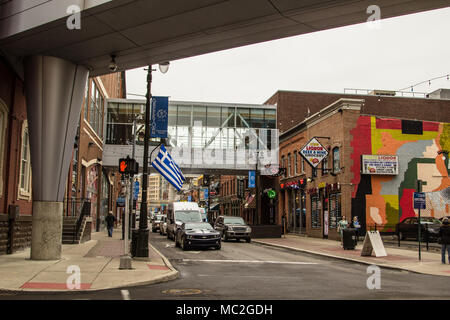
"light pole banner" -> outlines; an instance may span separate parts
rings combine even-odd
[[[248,178],[248,188],[255,188],[256,184],[255,185],[256,180],[255,171],[249,171]]]
[[[168,134],[167,132],[168,124],[168,97],[153,96],[151,106],[151,123],[150,138],[167,138]]]

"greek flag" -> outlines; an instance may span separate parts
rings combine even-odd
[[[174,186],[174,188],[180,191],[185,180],[185,178],[182,173],[178,165],[174,162],[172,158],[164,146],[165,145],[161,145],[160,150],[158,154],[151,164],[166,180]]]

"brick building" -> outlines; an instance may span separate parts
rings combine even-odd
[[[383,232],[394,232],[396,223],[416,214],[412,206],[412,196],[418,178],[426,182],[427,210],[424,214],[436,217],[449,215],[450,187],[448,152],[450,148],[450,100],[440,99],[431,93],[429,98],[412,98],[378,95],[356,95],[296,92],[278,92],[268,102],[277,104],[280,130],[280,165],[287,170],[285,175],[280,177],[276,187],[279,192],[277,222],[281,225],[284,212],[288,232],[305,233],[311,236],[337,238],[336,223],[344,214],[348,220],[357,215],[365,230],[377,228]],[[298,153],[315,136],[328,152],[328,157],[315,169]],[[383,159],[385,155],[397,161],[394,173],[384,174],[362,171],[362,157],[373,156]],[[308,114],[310,115],[289,128],[285,121],[290,118],[286,114]]]
[[[67,216],[73,216],[77,208],[84,202],[89,202],[93,231],[102,231],[105,227],[104,218],[110,210],[117,215],[119,221],[121,215],[117,213],[115,200],[122,189],[121,178],[117,171],[105,169],[102,164],[102,158],[106,132],[106,109],[106,98],[126,98],[125,72],[121,72],[88,79],[79,122],[77,137],[78,141],[75,146],[67,184],[65,214]]]
[[[24,92],[24,83],[7,61],[0,56],[0,77],[1,81],[0,90],[0,254],[11,253],[29,246],[31,241],[32,211],[31,167],[30,160],[30,148],[28,136],[28,129],[26,103]]]

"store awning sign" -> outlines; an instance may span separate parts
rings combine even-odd
[[[322,160],[328,156],[328,151],[316,138],[312,138],[300,151],[300,153],[308,162],[311,166],[315,168],[319,165]]]

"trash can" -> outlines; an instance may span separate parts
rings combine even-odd
[[[355,229],[353,228],[347,228],[343,230],[343,246],[344,250],[354,250],[357,242]]]

